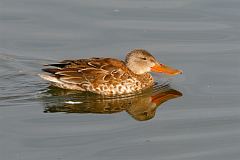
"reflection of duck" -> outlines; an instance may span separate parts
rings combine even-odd
[[[96,97],[96,95],[88,95],[87,97],[85,93],[79,94],[75,94],[71,91],[67,92],[67,90],[61,90],[64,92],[59,92],[59,90],[55,92],[51,88],[49,92],[54,92],[54,93],[49,93],[59,98],[58,100],[54,99],[50,100],[51,99],[45,97],[44,102],[46,106],[45,108],[45,112],[56,112],[79,113],[87,113],[110,114],[125,111],[129,114],[135,119],[141,121],[148,120],[154,117],[157,107],[168,100],[182,96],[182,93],[176,90],[169,88],[165,88],[157,91],[150,89],[145,92],[138,95],[130,95],[127,97]],[[74,103],[67,103],[69,102],[76,102]]]
[[[46,66],[53,66],[58,68],[46,68],[42,70],[51,74],[39,74],[42,78],[51,82],[55,86],[66,89],[71,89],[75,90],[88,91],[99,94],[107,95],[111,95],[131,93],[151,87],[153,85],[154,81],[151,75],[147,72],[151,71],[155,72],[159,72],[171,75],[174,75],[182,73],[181,71],[167,66],[162,64],[155,59],[151,54],[144,50],[140,49],[136,49],[127,54],[125,62],[116,59],[108,58],[95,58],[87,59],[69,60],[65,60],[60,63],[56,64],[50,64]]]

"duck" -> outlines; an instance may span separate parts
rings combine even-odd
[[[173,76],[174,75],[182,74],[182,71],[166,65],[160,62],[152,55],[147,51],[143,49],[135,49],[126,54],[125,61],[120,60],[113,58],[97,58],[95,57],[86,59],[66,60],[61,61],[58,63],[46,64],[47,68],[43,68],[42,71],[45,72],[38,75],[45,80],[49,81],[52,86],[58,87],[64,89],[77,90],[85,92],[90,92],[102,95],[112,96],[113,95],[120,95],[142,91],[153,86],[154,84],[154,79],[149,72],[156,72],[165,74]]]

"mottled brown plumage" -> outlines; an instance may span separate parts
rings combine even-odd
[[[126,62],[119,60],[111,58],[93,58],[87,59],[69,60],[65,60],[59,63],[55,64],[50,64],[46,66],[53,66],[58,68],[46,68],[42,70],[51,74],[49,75],[43,74],[39,75],[44,79],[45,79],[51,82],[55,86],[66,89],[71,89],[83,91],[88,91],[93,92],[99,94],[108,95],[112,95],[130,93],[148,88],[153,85],[154,81],[152,77],[148,72],[155,66],[162,66],[151,54],[144,50],[138,49],[139,50],[134,50],[128,54],[126,58]],[[180,71],[174,70],[175,72]]]

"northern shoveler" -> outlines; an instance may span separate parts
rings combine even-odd
[[[84,91],[88,91],[99,94],[106,95],[117,95],[136,92],[151,87],[154,83],[154,78],[147,72],[157,72],[164,73],[170,75],[174,75],[181,74],[182,71],[172,68],[161,63],[154,58],[150,53],[145,50],[141,49],[136,49],[127,54],[125,62],[117,59],[109,58],[92,58],[88,59],[66,60],[62,61],[59,63],[45,65],[48,66],[53,66],[56,68],[47,68],[41,69],[46,72],[51,74],[40,74],[40,77],[51,82],[52,85],[65,89],[70,89]]]

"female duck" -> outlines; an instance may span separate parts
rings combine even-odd
[[[170,75],[174,75],[181,74],[181,71],[162,64],[155,59],[150,53],[145,50],[141,49],[136,49],[127,54],[125,62],[123,61],[111,58],[93,58],[87,59],[69,60],[65,60],[59,63],[55,64],[50,64],[46,66],[55,66],[57,68],[46,68],[42,70],[51,74],[40,74],[40,77],[51,82],[52,85],[65,89],[70,89],[84,91],[88,91],[99,94],[106,95],[117,95],[134,92],[148,88],[152,86],[154,82],[153,77],[147,72],[157,72],[164,73]]]

